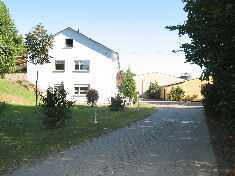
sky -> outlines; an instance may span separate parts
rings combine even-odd
[[[31,31],[33,27],[40,23],[43,24],[50,34],[54,34],[68,27],[75,29],[87,36],[115,51],[118,52],[120,59],[120,65],[122,70],[126,70],[130,68],[132,72],[138,75],[147,73],[156,72],[175,76],[179,76],[185,73],[189,73],[194,78],[200,77],[201,71],[201,67],[189,63],[185,63],[185,56],[183,52],[173,53],[172,50],[178,50],[181,43],[190,42],[188,36],[179,37],[177,31],[170,31],[164,28],[167,26],[183,24],[187,18],[187,14],[183,10],[184,5],[181,0],[66,0],[2,0],[6,5],[19,33],[23,35]]]

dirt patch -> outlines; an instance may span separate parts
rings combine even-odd
[[[1,102],[5,101],[6,103],[13,104],[17,104],[22,105],[29,104],[31,103],[27,100],[21,97],[16,95],[12,95],[4,93],[0,93],[0,102]]]
[[[6,83],[10,85],[18,88],[22,88],[22,86],[17,82],[19,81],[6,80],[5,81]]]
[[[235,144],[235,138],[229,130],[224,126],[223,122],[218,120],[213,117],[207,116],[207,123],[212,142],[213,147],[217,162],[220,175],[221,176],[235,176],[235,152],[234,148]]]

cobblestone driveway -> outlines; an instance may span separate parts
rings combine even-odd
[[[215,158],[207,128],[200,103],[183,103],[161,102],[150,102],[158,105],[159,109],[146,119],[137,123],[111,133],[80,144],[69,149],[63,152],[52,156],[36,164],[26,165],[12,174],[13,175],[21,176],[26,175],[57,176],[99,176],[113,175],[117,176],[121,175],[140,176],[215,176],[219,174],[216,171],[216,163]]]

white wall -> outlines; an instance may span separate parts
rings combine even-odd
[[[99,103],[108,103],[108,99],[113,96],[117,93],[116,80],[116,75],[119,70],[117,57],[117,54],[112,51],[81,35],[71,30],[65,30],[55,36],[54,41],[54,46],[50,53],[53,58],[51,59],[49,64],[39,65],[36,66],[32,64],[28,63],[27,70],[27,78],[30,82],[35,83],[36,79],[36,71],[39,70],[39,76],[38,85],[42,90],[46,90],[49,86],[54,87],[54,84],[60,84],[63,80],[65,88],[69,93],[67,99],[72,99],[78,102],[86,102],[86,97],[78,97],[74,96],[74,84],[90,84],[90,88],[98,89],[99,95]],[[74,60],[90,60],[90,72],[74,72]],[[55,60],[65,60],[65,72],[55,72]],[[73,39],[73,48],[65,48],[65,38],[69,38]]]

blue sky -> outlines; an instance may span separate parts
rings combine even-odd
[[[194,78],[200,76],[201,72],[200,67],[187,63],[186,65],[184,53],[173,54],[171,50],[178,49],[181,43],[189,42],[188,37],[183,37],[179,38],[176,31],[172,32],[165,29],[165,26],[182,24],[186,19],[187,15],[183,10],[184,5],[181,0],[169,0],[165,1],[159,0],[74,0],[42,0],[38,1],[34,0],[3,0],[9,10],[11,16],[14,21],[19,33],[23,35],[27,33],[37,24],[41,23],[45,26],[49,33],[53,34],[65,28],[70,27],[74,29],[79,29],[80,32],[119,53],[121,68],[125,70],[130,66],[131,70],[137,74],[141,74],[153,72],[157,72],[177,76],[186,72],[190,73]]]

